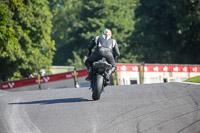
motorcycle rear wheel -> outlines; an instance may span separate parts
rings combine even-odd
[[[103,76],[101,75],[97,75],[94,80],[93,85],[93,91],[92,96],[93,100],[99,100],[100,98],[101,93],[103,85]]]

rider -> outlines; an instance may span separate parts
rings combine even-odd
[[[106,80],[109,81],[109,75],[116,70],[115,58],[116,59],[120,56],[120,52],[119,51],[117,42],[113,39],[111,38],[112,34],[111,30],[107,29],[104,29],[101,34],[101,36],[97,36],[94,38],[92,40],[88,46],[88,51],[87,56],[89,57],[85,62],[85,64],[88,70],[88,74],[89,73],[86,79],[86,80],[90,81],[92,77],[92,64],[94,61],[98,61],[98,60],[102,59],[102,57],[106,58],[107,62],[112,65],[112,69],[110,69],[106,76]],[[92,54],[92,50],[96,45],[95,51]]]

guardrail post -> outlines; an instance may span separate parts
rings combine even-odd
[[[41,86],[40,79],[41,75],[40,77],[40,73],[38,73],[38,82],[39,88],[41,91]]]
[[[144,76],[144,66],[145,62],[142,62],[140,66],[139,76],[140,78],[140,84],[143,84]]]
[[[80,87],[78,81],[77,74],[76,67],[74,67],[74,84],[75,88],[79,88]]]
[[[114,86],[118,85],[117,79],[117,75],[115,71],[114,73],[112,73],[113,84]]]

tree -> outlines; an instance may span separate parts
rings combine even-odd
[[[48,72],[51,65],[54,52],[53,53],[54,47],[54,41],[52,41],[50,36],[52,25],[51,23],[52,15],[48,6],[48,4],[49,4],[47,0],[39,1],[41,0],[29,0],[25,1],[26,6],[23,11],[24,12],[17,12],[14,18],[22,31],[18,30],[18,35],[19,41],[23,50],[25,51],[25,54],[26,58],[22,64],[21,69],[21,73],[25,72],[24,73],[23,75],[28,74],[30,74],[34,72],[38,72],[42,68],[47,70],[47,72]]]
[[[5,80],[15,75],[16,77],[19,76],[19,73],[17,72],[18,66],[16,62],[17,60],[22,59],[23,59],[23,52],[16,36],[16,32],[14,29],[14,22],[12,18],[13,16],[13,12],[17,10],[22,10],[23,5],[22,1],[17,1],[19,2],[13,1],[6,1],[1,0],[0,5],[0,48],[0,79]],[[18,6],[20,8],[15,8]]]
[[[146,0],[140,0],[138,5],[135,11],[135,17],[136,21],[135,26],[135,30],[131,38],[134,41],[131,46],[136,48],[132,51],[138,55],[137,58],[138,61],[144,61],[154,63],[200,63],[200,55],[198,51],[200,50],[199,40],[200,36],[199,28],[200,24],[200,18],[198,14],[199,10],[199,0],[167,0],[161,1],[157,0],[153,0],[150,2]]]
[[[53,53],[54,47],[54,43],[51,39],[50,35],[51,31],[51,26],[52,28],[51,21],[52,15],[49,9],[47,0],[39,1],[41,0],[26,0],[20,4],[15,4],[15,1],[5,1],[1,3],[5,9],[7,9],[6,13],[1,10],[1,13],[4,14],[8,13],[11,15],[5,15],[3,23],[1,23],[1,27],[3,27],[1,30],[1,34],[3,38],[3,46],[1,47],[2,53],[0,57],[0,72],[2,80],[10,80],[19,79],[23,77],[26,77],[33,73],[37,72],[42,68],[48,71],[51,65],[54,52]],[[10,32],[7,33],[2,30],[3,28]],[[16,5],[15,8],[11,8],[12,5]]]
[[[73,59],[69,59],[67,60],[68,62],[71,66],[75,66],[77,69],[81,69],[85,67],[85,62],[84,64],[85,60],[86,59],[82,58],[84,59],[80,58],[81,57],[77,55],[76,52],[73,52],[74,59],[73,57]]]
[[[129,0],[123,1],[114,0],[110,1],[106,0],[107,1],[85,1],[84,7],[82,13],[84,14],[88,14],[88,16],[80,15],[83,16],[82,21],[83,25],[83,31],[84,31],[81,35],[85,40],[85,42],[89,42],[89,38],[90,39],[96,35],[100,35],[100,31],[105,28],[109,28],[113,32],[113,36],[112,37],[118,42],[121,55],[119,62],[129,63],[134,62],[135,64],[135,55],[131,54],[130,53],[128,48],[130,41],[128,41],[128,38],[132,33],[134,29],[134,19],[133,21],[134,14],[134,10],[136,5],[136,1]],[[84,47],[86,47],[87,43]],[[86,23],[83,22],[88,22]]]
[[[77,44],[74,44],[74,40],[77,38],[78,28],[80,17],[81,8],[82,4],[82,0],[51,0],[49,6],[50,4],[51,11],[53,14],[53,20],[52,18],[53,27],[51,35],[52,39],[55,40],[56,45],[55,45],[57,50],[54,59],[54,65],[67,65],[67,60],[72,58],[73,57],[73,53],[71,52],[74,50],[74,46]]]
[[[57,52],[55,58],[54,57],[55,64],[65,64],[70,65],[75,56],[71,53],[75,52],[77,56],[83,60],[85,56],[87,50],[87,46],[91,40],[91,39],[100,34],[101,30],[105,28],[110,28],[113,33],[113,38],[116,39],[119,45],[122,57],[122,61],[128,62],[133,61],[127,55],[127,48],[129,44],[127,38],[131,35],[134,28],[133,26],[134,24],[133,18],[134,14],[135,2],[131,0],[125,0],[121,1],[117,0],[89,0],[83,0],[78,2],[73,0],[74,3],[73,10],[66,7],[70,5],[70,0],[67,5],[63,8],[59,6],[57,8],[60,15],[65,17],[59,17],[60,24],[56,23],[55,24],[60,27],[55,29],[60,32],[53,32],[53,36],[59,38],[54,38],[56,42]],[[67,59],[71,59],[70,62],[67,62]],[[61,13],[62,10],[67,11]],[[58,19],[58,15],[54,16]],[[133,55],[128,54],[132,57]],[[71,3],[72,5],[72,0]]]
[[[200,21],[200,17],[199,13],[200,9],[200,1],[198,0],[190,0],[186,1],[186,0],[182,2],[182,7],[179,8],[182,9],[180,12],[182,15],[178,24],[178,28],[179,28],[178,32],[180,36],[180,39],[181,41],[179,45],[180,49],[178,52],[179,55],[180,53],[181,61],[181,62],[186,63],[199,64],[200,62]]]

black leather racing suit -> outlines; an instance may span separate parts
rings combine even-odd
[[[116,69],[116,66],[114,58],[119,57],[120,55],[119,48],[118,50],[118,45],[116,41],[114,39],[110,38],[106,35],[107,36],[98,36],[92,40],[90,44],[88,46],[88,50],[90,54],[92,50],[96,45],[95,51],[91,54],[91,56],[86,60],[85,64],[89,72],[90,68],[91,70],[92,64],[92,63],[101,59],[103,58],[101,57],[105,57],[108,63],[112,65],[114,69],[115,67]]]

